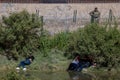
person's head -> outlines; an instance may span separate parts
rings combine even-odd
[[[33,61],[35,58],[33,55],[29,55],[31,56],[27,57]]]
[[[94,11],[98,11],[98,9],[99,8],[95,7]]]
[[[32,61],[35,59],[34,56],[31,56]]]

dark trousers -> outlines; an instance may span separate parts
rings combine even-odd
[[[17,66],[20,67],[25,68],[25,64],[24,61],[21,61],[19,65]]]
[[[26,65],[30,65],[30,61],[26,60],[27,61],[21,61],[19,65],[17,66],[20,67],[25,68]]]
[[[77,71],[82,71],[83,68],[86,68],[90,66],[90,63],[88,62],[82,62],[84,63],[79,63],[79,67],[78,67]]]
[[[77,64],[73,63],[71,63],[68,68],[67,70],[71,70],[76,71],[78,66]]]

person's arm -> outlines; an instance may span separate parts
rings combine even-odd
[[[89,13],[91,17],[92,15],[93,17],[94,12],[92,11]]]
[[[29,59],[31,63],[32,61],[31,57],[30,59]]]

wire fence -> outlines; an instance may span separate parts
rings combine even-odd
[[[1,3],[116,3],[120,2],[120,0],[0,0]]]
[[[120,0],[68,0],[68,3],[111,3],[116,2],[120,2]]]
[[[63,28],[67,30],[70,27],[74,27],[88,24],[89,22],[90,24],[90,17],[89,13],[91,10],[91,8],[87,7],[87,8],[84,6],[82,6],[86,8],[78,8],[80,7],[76,8],[76,9],[69,5],[59,5],[55,6],[51,8],[44,9],[40,7],[39,6],[35,8],[35,7],[29,10],[34,10],[31,12],[36,13],[37,16],[43,16],[44,27],[45,25],[47,28],[50,27],[65,27]],[[112,5],[111,10],[110,12],[109,8],[101,8],[99,7],[101,14],[100,19],[100,23],[104,23],[103,24],[107,22],[112,23],[110,24],[114,23],[115,19],[117,22],[118,23],[120,23],[120,10],[116,7],[118,6],[113,6]],[[17,4],[5,4],[7,3],[1,5],[0,13],[6,16],[10,14],[9,13],[15,12],[19,11],[20,8],[18,8]],[[93,8],[95,7],[91,6],[93,10]],[[44,14],[44,15],[42,14],[43,12]]]

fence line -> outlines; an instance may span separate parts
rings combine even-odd
[[[35,13],[36,11],[37,16],[41,16],[41,14],[44,18],[44,23],[49,26],[51,25],[55,26],[53,25],[62,25],[60,26],[67,25],[65,26],[76,24],[76,25],[80,25],[85,24],[90,22],[90,18],[89,11],[91,11],[91,8],[83,6],[84,8],[82,9],[81,7],[80,10],[78,6],[78,8],[74,8],[70,5],[57,5],[51,8],[47,8],[45,9],[38,6],[39,7],[34,7],[34,4],[33,6],[32,4],[33,8],[31,9],[30,7],[30,10],[33,10],[32,13]],[[6,16],[6,15],[10,15],[8,14],[14,12],[20,11],[19,10],[21,6],[18,7],[17,5],[19,4],[10,4],[6,3],[1,5],[0,6],[1,6],[0,13]],[[111,17],[111,15],[108,15],[112,13],[110,12],[109,13],[109,8],[106,9],[104,10],[105,9],[100,7],[102,6],[99,7],[101,13],[101,17],[100,22],[104,22],[109,20],[109,22],[111,22],[110,20],[112,19]],[[120,9],[119,11],[118,6],[115,5],[117,4],[113,5],[114,6],[110,7],[111,10],[113,10],[112,12],[117,19],[120,24]],[[27,7],[24,8],[28,9]],[[92,6],[91,6],[91,7],[95,8]],[[45,13],[43,12],[46,11]],[[111,18],[111,19],[108,19],[110,18]]]
[[[120,2],[120,0],[0,0],[1,3],[116,3]]]

